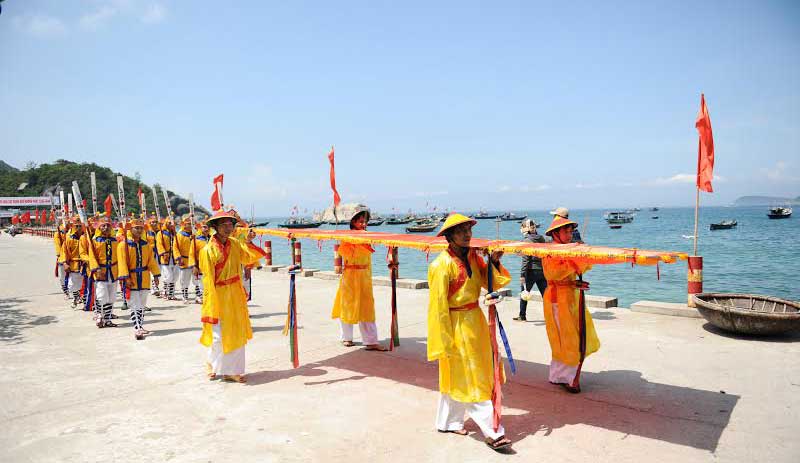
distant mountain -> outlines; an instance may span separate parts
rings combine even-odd
[[[78,182],[83,197],[87,202],[87,212],[92,213],[90,173],[95,171],[98,199],[98,211],[104,211],[103,202],[109,193],[117,194],[116,173],[110,169],[93,163],[77,163],[65,160],[59,160],[52,164],[30,165],[24,170],[17,169],[0,160],[0,196],[45,196],[52,194],[57,196],[59,189],[63,189],[66,197],[71,190],[73,180]],[[151,185],[143,184],[140,179],[124,176],[126,208],[127,212],[141,213],[136,195],[139,186],[146,193],[146,207],[149,213],[154,211]],[[188,200],[168,190],[172,210],[178,216],[188,213]],[[162,217],[166,214],[160,184],[158,189],[159,207]],[[204,208],[195,204],[196,214],[211,214]],[[18,187],[24,183],[28,184],[18,192]]]
[[[760,206],[783,205],[800,205],[800,196],[794,198],[763,196],[744,196],[734,200],[734,206]]]

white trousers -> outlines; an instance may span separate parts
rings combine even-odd
[[[179,273],[179,278],[180,284],[182,289],[188,289],[191,281],[193,277],[193,268],[188,268],[182,269],[178,267],[176,269]]]
[[[505,431],[501,423],[496,433],[493,429],[493,406],[490,400],[479,402],[459,402],[454,400],[447,394],[441,393],[440,395],[436,420],[436,426],[438,430],[445,431],[454,431],[463,429],[466,414],[478,425],[483,435],[494,440],[505,434]]]
[[[549,369],[549,381],[555,383],[565,383],[571,385],[577,374],[578,367],[565,364],[552,358]],[[558,308],[558,303],[552,303],[553,316],[558,330],[560,331],[560,324],[558,314],[559,306]]]
[[[63,291],[63,287],[65,276],[64,269],[62,265],[58,264],[56,268],[57,268],[57,277],[59,284]]]
[[[221,335],[221,321],[217,324],[212,326],[212,344],[208,352],[207,361],[212,367],[214,375],[243,375],[245,371],[245,346],[226,354],[223,351]]]
[[[179,268],[174,264],[160,264],[161,274],[161,281],[165,283],[175,283],[178,276],[178,272]]]
[[[130,293],[130,298],[128,301],[128,306],[130,310],[130,316],[133,323],[133,328],[136,330],[143,329],[144,315],[144,309],[147,302],[148,290],[132,290]]]
[[[116,297],[116,288],[117,282],[113,281],[95,281],[95,299],[98,305],[104,305],[108,304],[112,305],[115,301]]]
[[[367,345],[378,344],[378,336],[376,322],[359,322],[358,324],[363,344]],[[346,323],[340,320],[341,334],[341,341],[353,341],[353,333],[355,325]]]
[[[70,294],[80,290],[82,286],[83,282],[83,275],[79,272],[70,272],[68,282],[68,290]]]

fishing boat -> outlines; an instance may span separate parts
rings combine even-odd
[[[520,222],[526,219],[527,219],[527,215],[521,216],[517,215],[512,212],[507,212],[507,213],[500,215],[499,218],[503,221],[515,221]]]
[[[324,223],[320,221],[312,221],[308,219],[302,218],[290,218],[285,222],[277,225],[281,228],[297,229],[314,228],[318,228]]]
[[[480,211],[472,216],[472,218],[477,219],[495,219],[499,217],[498,215],[494,214],[495,215],[490,214],[485,211]]]
[[[421,233],[430,232],[434,231],[437,227],[439,223],[438,221],[431,221],[406,227],[406,232],[411,233]]]
[[[610,225],[609,228],[612,229],[621,229],[622,227],[622,225],[618,225],[619,224],[615,225]]]
[[[772,297],[749,294],[725,293],[702,293],[693,295],[692,299],[701,315],[714,326],[724,330],[739,333],[757,335],[772,335],[793,332],[800,332],[800,303]]]
[[[725,220],[723,221],[718,223],[714,223],[710,224],[710,230],[714,230],[729,229],[733,228],[737,226],[737,221],[735,220]]]
[[[660,209],[657,207],[653,207],[649,210],[653,211],[657,211]]]
[[[368,226],[372,227],[379,226],[380,226],[387,220],[383,218],[373,218],[368,221]]]
[[[634,214],[630,212],[626,211],[613,211],[607,213],[605,219],[609,224],[622,224],[629,223],[633,222],[634,218]]]
[[[659,219],[659,216],[652,216],[651,219]]]
[[[789,218],[792,213],[792,208],[788,207],[770,207],[768,214],[769,219],[782,219]]]
[[[417,219],[414,215],[409,215],[404,217],[400,217],[394,216],[387,219],[386,223],[389,225],[401,225],[408,224]]]
[[[253,224],[253,227],[263,227],[269,224],[271,222],[267,221],[263,221],[265,222],[261,222]]]

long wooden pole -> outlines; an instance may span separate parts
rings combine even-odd
[[[693,255],[696,256],[698,248],[698,230],[699,210],[699,206],[700,190],[697,186],[696,193],[695,219],[694,230],[694,244]]]

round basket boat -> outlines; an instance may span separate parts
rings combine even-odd
[[[795,332],[800,332],[800,303],[772,297],[748,294],[724,293],[702,293],[692,296],[696,306],[702,316],[713,325],[724,330],[739,333],[757,335],[771,335]]]

